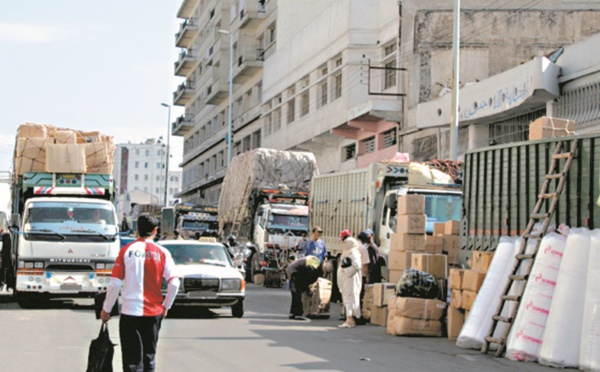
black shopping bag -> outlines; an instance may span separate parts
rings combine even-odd
[[[106,292],[99,292],[101,293],[97,293],[94,297],[94,307],[96,319],[100,319],[103,304],[106,298]],[[119,303],[118,298],[110,312],[111,317],[118,316],[119,314],[119,309],[118,307]]]
[[[97,339],[92,340],[89,348],[87,372],[113,372],[112,361],[114,353],[114,348],[115,344],[112,343],[109,336],[108,325],[103,323]]]

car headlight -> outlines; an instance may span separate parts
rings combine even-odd
[[[25,262],[24,267],[28,269],[34,268],[33,267],[34,263],[32,262]]]
[[[222,280],[221,289],[224,291],[239,291],[241,288],[241,280],[239,279],[224,279]]]
[[[39,269],[40,268],[44,268],[44,262],[35,262],[34,265],[34,267]]]

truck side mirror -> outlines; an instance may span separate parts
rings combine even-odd
[[[389,194],[385,202],[387,207],[392,210],[396,210],[397,208],[397,195],[393,193],[391,194]]]
[[[13,229],[20,230],[21,226],[20,223],[20,214],[16,213],[11,215],[11,226]]]

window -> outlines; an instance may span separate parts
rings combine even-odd
[[[161,164],[162,163],[158,162],[156,164],[156,169],[160,169],[161,168]]]
[[[140,155],[140,150],[138,149],[136,149],[135,153],[137,154],[135,155]]]
[[[139,180],[139,175],[137,174],[134,175],[134,180],[137,181]]]
[[[251,136],[249,135],[245,137],[244,137],[242,141],[242,151],[244,152],[250,150]]]
[[[321,107],[327,104],[328,98],[328,85],[326,80],[318,86],[320,91],[319,94],[319,107]]]
[[[274,23],[268,28],[269,42],[270,43],[271,43],[275,42],[276,38],[276,24]]]
[[[147,175],[148,174],[144,175],[144,181],[148,181],[149,180],[149,176]]]
[[[395,69],[395,61],[390,62],[385,64],[384,85],[384,90],[396,86],[396,75],[397,71]]]
[[[343,147],[342,152],[342,161],[347,161],[355,159],[356,155],[356,144],[353,144]]]
[[[295,120],[295,99],[293,98],[291,99],[290,99],[287,105],[287,122],[288,124],[291,123]]]
[[[134,166],[135,168],[139,168],[139,163],[140,162],[136,161]]]
[[[155,188],[155,193],[159,194],[160,192],[160,188],[158,187]]]
[[[340,73],[336,75],[335,75],[334,79],[333,94],[332,100],[334,100],[341,97],[342,93],[342,74]]]
[[[396,132],[396,128],[392,129],[382,133],[381,135],[383,144],[383,147],[386,148],[390,147],[396,144],[397,143]]]
[[[309,112],[309,98],[310,98],[308,89],[301,95],[301,109],[300,116],[302,117],[308,114]]]
[[[343,62],[341,57],[339,57],[339,58],[335,60],[335,67],[337,68],[341,66],[342,65],[342,61]]]
[[[395,41],[390,44],[384,47],[384,57],[385,57],[389,56],[395,52],[397,48],[396,42]]]
[[[252,134],[252,148],[257,148],[261,147],[261,130],[259,129]]]
[[[278,109],[273,112],[272,130],[273,132],[278,131],[281,127],[281,111],[282,110]]]
[[[145,150],[145,155],[148,156],[150,155],[150,150],[148,149]]]
[[[161,156],[162,155],[160,150],[158,151],[157,152],[157,156]]]
[[[264,127],[263,129],[265,133],[265,135],[270,135],[271,133],[271,115],[266,115],[264,119]]]
[[[147,162],[144,163],[144,168],[148,169],[147,168],[149,167],[149,163]]]
[[[363,154],[373,153],[376,149],[375,144],[375,136],[373,136],[361,141],[361,146],[363,150],[362,153]]]

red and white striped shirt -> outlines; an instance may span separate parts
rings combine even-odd
[[[108,301],[111,290],[115,287],[120,287],[122,282],[121,294],[123,303],[121,313],[132,316],[157,316],[164,313],[163,298],[161,287],[163,278],[168,282],[179,276],[175,272],[176,266],[169,251],[150,240],[139,239],[122,248],[116,260],[111,277],[111,283],[107,297]]]

